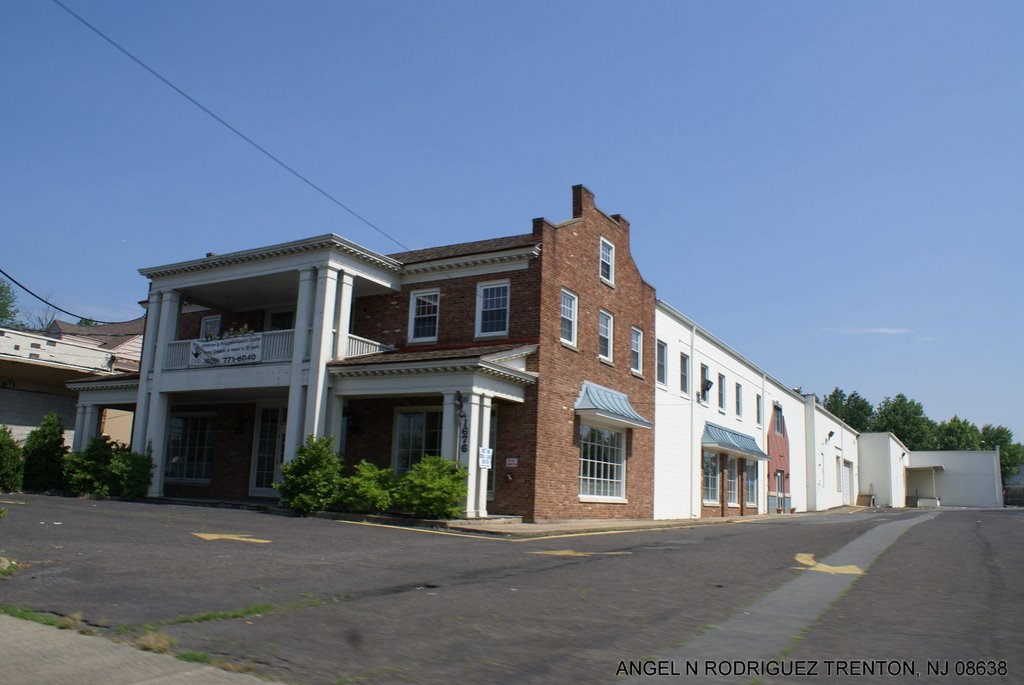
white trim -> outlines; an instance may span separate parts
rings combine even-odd
[[[609,497],[589,496],[579,495],[577,500],[581,503],[598,503],[621,504],[627,504],[629,500],[625,497]]]
[[[614,315],[606,310],[599,310],[598,335],[598,358],[609,363],[613,363],[614,353]],[[601,335],[601,324],[603,315],[608,317],[608,336]],[[604,356],[601,352],[601,338],[607,337],[608,343],[608,354]]]
[[[613,243],[602,236],[600,239],[599,252],[599,277],[602,282],[610,286],[614,286],[615,282],[615,246]],[[610,248],[609,261],[605,262],[604,257],[604,246],[606,245]],[[609,277],[605,277],[602,272],[602,268],[605,263],[609,264]]]
[[[635,373],[643,375],[643,331],[636,327],[631,327],[630,344],[630,370]],[[637,364],[633,366],[633,355],[636,351],[637,360]],[[634,341],[637,342],[637,349],[633,350]]]
[[[440,326],[440,288],[424,289],[414,290],[410,292],[408,313],[408,319],[407,338],[409,343],[418,342],[437,342]],[[437,295],[436,308],[438,309],[434,315],[435,319],[435,332],[433,336],[414,337],[414,328],[416,316],[416,308],[417,298],[430,295]]]
[[[475,319],[475,338],[486,338],[507,337],[509,333],[511,313],[511,285],[508,279],[489,281],[477,283],[476,290]],[[482,321],[484,298],[484,290],[490,288],[500,288],[505,287],[505,325],[503,330],[486,332],[482,332]]]
[[[559,307],[560,316],[559,319],[559,338],[563,345],[570,346],[573,350],[577,349],[578,329],[578,308],[579,298],[577,294],[563,287],[560,294]],[[562,336],[562,322],[565,317],[562,313],[563,300],[566,296],[570,297],[572,305],[571,308],[572,336],[570,340]]]
[[[668,356],[668,343],[664,341],[656,339],[655,377],[656,384],[661,387],[667,388],[667,382],[669,369]],[[659,378],[659,365],[661,368],[661,374]]]

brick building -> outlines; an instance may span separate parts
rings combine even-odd
[[[572,218],[559,223],[536,218],[529,233],[389,255],[379,254],[332,235],[140,270],[151,282],[141,374],[79,385],[84,404],[120,403],[131,395],[137,405],[132,449],[152,452],[156,467],[150,494],[233,499],[276,496],[272,484],[306,435],[332,435],[348,464],[364,459],[402,472],[425,455],[436,453],[461,461],[470,471],[465,515],[516,514],[528,519],[653,517],[655,289],[643,280],[630,254],[630,226],[622,216],[602,213],[585,187],[572,188]],[[480,468],[490,450],[492,468]]]

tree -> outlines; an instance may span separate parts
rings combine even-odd
[[[96,326],[97,322],[89,318],[80,318],[77,323],[78,326],[82,326],[86,327],[91,326]]]
[[[855,430],[862,432],[869,430],[874,410],[870,402],[855,391],[848,395],[837,386],[831,393],[824,398],[822,405],[830,412],[842,420]]]
[[[19,311],[16,305],[17,299],[14,291],[10,283],[4,279],[0,279],[0,326],[7,327],[13,327],[17,325],[17,319]]]
[[[976,425],[967,420],[954,415],[950,420],[939,423],[936,430],[936,448],[940,450],[980,450],[982,438],[981,432]]]
[[[1013,442],[1014,435],[1011,429],[1000,425],[985,424],[980,431],[982,447],[987,450],[995,450],[998,446],[1000,453],[1001,471],[1004,482],[1009,477],[1015,475],[1024,461],[1024,445]]]
[[[62,423],[57,413],[50,413],[45,416],[39,427],[30,432],[23,445],[24,465],[24,489],[42,491],[50,489],[61,489],[63,485],[64,460],[68,450],[64,443]]]
[[[892,432],[911,450],[925,450],[934,449],[936,424],[924,414],[923,407],[920,403],[908,398],[900,392],[893,398],[886,397],[875,410],[870,427],[871,431]]]

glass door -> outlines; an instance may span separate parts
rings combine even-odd
[[[273,488],[273,483],[280,480],[284,451],[286,419],[286,407],[264,407],[259,409],[253,458],[250,496],[274,496],[278,493]]]

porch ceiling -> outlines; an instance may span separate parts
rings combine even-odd
[[[218,389],[216,390],[173,393],[171,397],[172,404],[187,403],[253,403],[269,401],[287,401],[288,395],[288,387],[267,387],[259,388]]]
[[[233,311],[261,308],[294,306],[298,298],[299,276],[297,271],[292,270],[232,280],[202,284],[180,289],[184,301],[190,303],[220,310]],[[388,288],[361,278],[355,278],[353,285],[353,298],[389,292]]]

